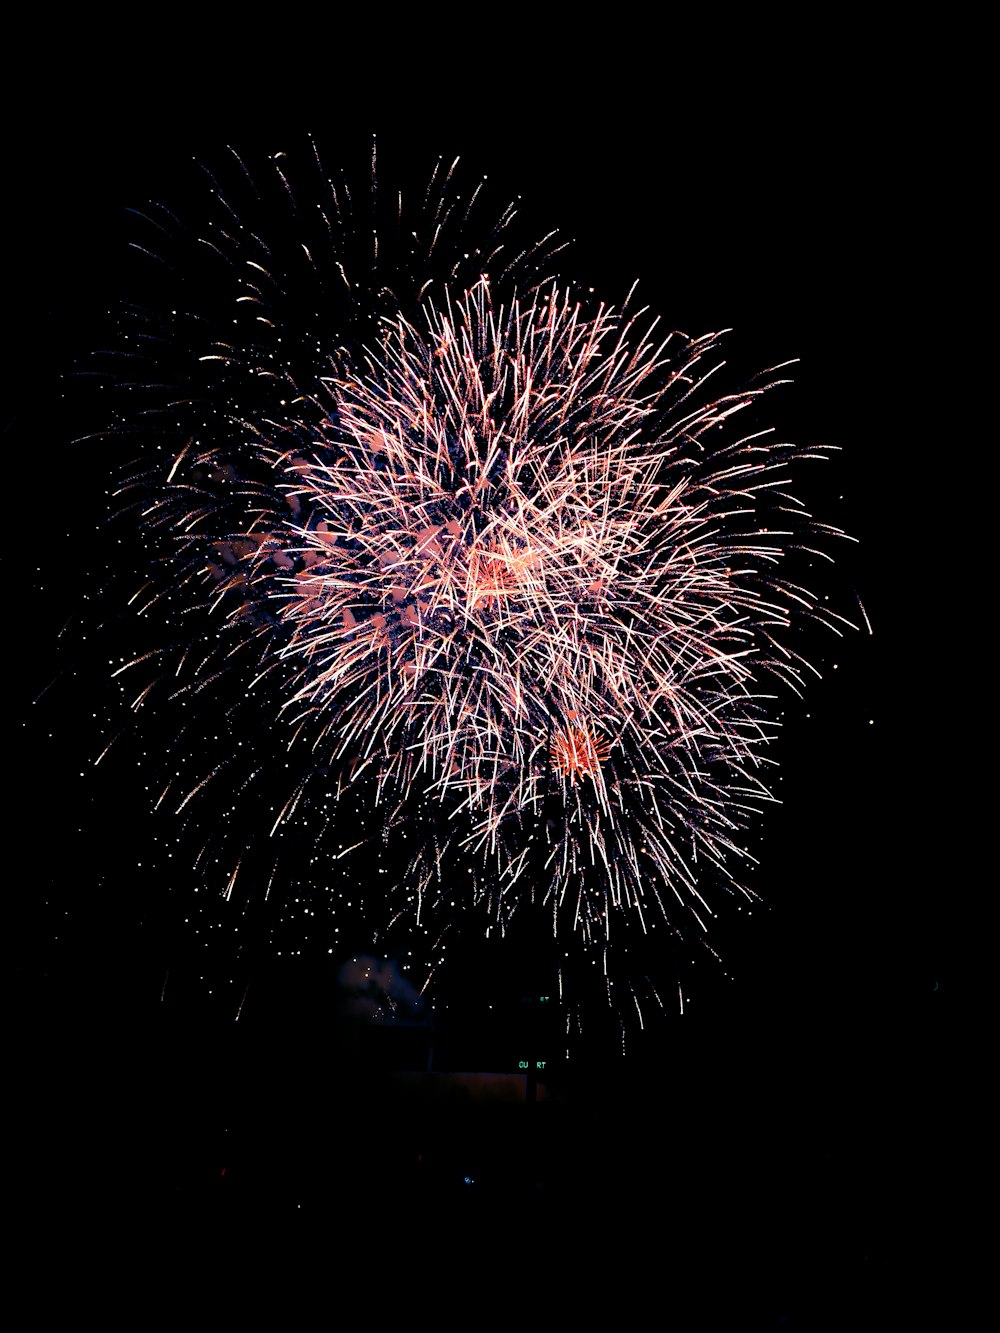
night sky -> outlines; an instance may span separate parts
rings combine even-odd
[[[943,587],[927,582],[955,532],[929,522],[956,483],[937,471],[955,447],[941,426],[954,282],[953,208],[944,199],[962,173],[933,129],[932,98],[886,67],[888,38],[859,51],[841,37],[820,68],[697,45],[693,60],[678,37],[655,62],[617,55],[598,81],[601,40],[509,62],[493,51],[488,69],[524,69],[520,91],[453,59],[436,67],[399,57],[361,72],[358,45],[345,41],[329,63],[308,51],[311,77],[267,69],[265,36],[242,71],[188,45],[125,65],[60,57],[32,118],[15,136],[11,184],[18,336],[8,354],[7,455],[31,461],[10,473],[19,569],[16,690],[23,755],[11,896],[24,923],[11,938],[23,1128],[17,1145],[33,1232],[74,1250],[89,1221],[106,1213],[169,1248],[179,1234],[251,1236],[276,1249],[324,1236],[340,1254],[372,1234],[401,1233],[412,1218],[434,1216],[441,1237],[474,1225],[541,1274],[541,1249],[582,1242],[585,1213],[598,1233],[624,1214],[641,1237],[640,1268],[671,1254],[701,1298],[753,1313],[731,1327],[868,1327],[933,1290],[950,1305],[955,1278],[942,1223],[952,1204],[949,1138],[960,1121],[964,1070],[975,1040],[960,940],[973,886],[951,861],[965,802],[941,681]],[[109,694],[101,652],[69,661],[57,633],[79,621],[113,473],[106,444],[73,440],[101,423],[94,396],[64,378],[106,334],[105,311],[128,293],[127,210],[157,197],[181,214],[198,206],[191,159],[212,160],[230,141],[251,153],[278,151],[314,129],[328,162],[357,157],[374,129],[384,164],[421,179],[439,156],[459,155],[506,197],[520,196],[536,232],[555,226],[575,239],[563,269],[618,301],[638,277],[642,300],[688,334],[729,327],[727,383],[795,357],[794,384],[770,396],[765,413],[791,437],[843,450],[799,487],[820,515],[857,537],[826,575],[830,604],[851,618],[860,598],[875,633],[814,636],[807,653],[823,673],[802,702],[785,698],[777,795],[758,840],[760,907],[717,922],[724,971],[707,959],[686,974],[684,1016],[674,1006],[622,1049],[615,1021],[599,1020],[568,1066],[538,998],[552,979],[529,940],[508,951],[474,942],[452,962],[433,1023],[372,1032],[346,1004],[325,949],[294,963],[269,956],[264,910],[248,918],[249,953],[233,968],[231,941],[212,946],[206,983],[193,938],[178,922],[177,894],[150,853],[159,831],[128,765],[92,767]],[[435,1069],[510,1071],[545,1054],[544,1102],[509,1106],[394,1080],[392,1069],[424,1068],[432,1044]],[[442,1240],[423,1241],[431,1288],[446,1290]]]

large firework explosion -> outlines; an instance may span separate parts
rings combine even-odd
[[[139,447],[117,493],[130,523],[139,515],[145,568],[131,605],[150,629],[116,671],[138,716],[153,707],[176,723],[154,802],[193,831],[195,872],[222,897],[268,895],[283,872],[312,935],[335,943],[351,908],[385,950],[418,940],[427,978],[458,929],[507,933],[527,914],[549,922],[563,959],[596,959],[612,1003],[661,997],[656,976],[635,976],[624,941],[650,933],[707,944],[720,893],[746,898],[747,836],[770,793],[764,779],[776,694],[804,683],[796,635],[806,619],[837,625],[798,572],[839,533],[814,521],[790,491],[791,473],[811,452],[777,440],[751,410],[779,373],[721,397],[706,383],[718,366],[718,337],[668,333],[630,300],[616,310],[551,274],[558,237],[518,244],[512,206],[483,224],[479,188],[464,193],[440,167],[414,209],[371,182],[361,193],[327,176],[316,156],[294,168],[283,154],[251,173],[235,155],[226,180],[212,175],[207,220],[193,232],[162,209],[147,210],[139,248],[157,266],[151,296],[123,311],[110,379],[121,397],[112,435]]]

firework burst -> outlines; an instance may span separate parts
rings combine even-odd
[[[336,806],[355,793],[368,815],[362,843],[402,831],[407,867],[396,892],[384,893],[384,919],[447,922],[462,871],[461,911],[476,905],[481,925],[505,929],[526,901],[548,914],[556,932],[603,950],[626,921],[709,937],[710,894],[719,884],[742,895],[747,833],[769,795],[764,775],[775,691],[803,685],[794,634],[806,618],[835,623],[794,571],[834,530],[816,525],[789,491],[790,471],[807,454],[754,425],[741,432],[738,417],[779,380],[772,371],[744,391],[717,397],[705,385],[717,364],[718,338],[665,333],[644,312],[595,304],[543,272],[557,248],[551,238],[520,250],[506,244],[507,210],[477,252],[462,250],[470,219],[443,172],[414,231],[397,216],[393,235],[414,238],[387,258],[384,244],[352,262],[347,192],[324,182],[321,236],[302,239],[302,208],[280,161],[274,168],[290,213],[282,222],[305,252],[296,278],[224,197],[223,221],[200,238],[232,280],[221,308],[234,311],[235,332],[184,310],[149,334],[149,312],[139,314],[148,362],[183,366],[151,410],[125,412],[117,429],[168,458],[139,464],[121,487],[160,546],[160,571],[142,605],[166,612],[174,636],[143,656],[162,678],[168,658],[184,664],[186,694],[215,696],[241,680],[224,713],[232,735],[246,707],[270,709],[292,772],[270,832],[305,815],[318,790]],[[182,811],[217,771],[169,781],[164,795]],[[309,318],[289,315],[289,290],[309,290]],[[179,626],[195,607],[202,639]],[[317,848],[338,824],[327,812]],[[262,782],[249,767],[239,789]]]

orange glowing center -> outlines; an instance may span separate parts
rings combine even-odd
[[[470,570],[472,586],[469,605],[488,607],[499,604],[517,590],[530,582],[540,563],[538,556],[524,548],[512,548],[498,542],[489,542],[484,548],[473,549]]]
[[[571,782],[575,783],[586,775],[595,776],[599,771],[601,765],[609,756],[611,748],[610,742],[579,725],[569,725],[553,734],[550,750],[552,761],[559,772]]]

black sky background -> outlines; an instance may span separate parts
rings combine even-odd
[[[714,1186],[760,1198],[766,1175],[785,1200],[797,1170],[825,1182],[794,1205],[840,1258],[816,1261],[796,1300],[844,1271],[861,1291],[861,1236],[885,1272],[897,1264],[900,1219],[941,1213],[948,1190],[942,1127],[958,1124],[963,1072],[977,1038],[960,938],[975,887],[951,859],[965,801],[936,719],[941,589],[930,581],[933,556],[955,534],[928,530],[928,516],[950,484],[940,470],[946,395],[937,378],[975,258],[955,243],[967,195],[963,163],[939,113],[941,74],[925,80],[895,34],[856,31],[720,42],[708,33],[573,34],[553,29],[412,51],[398,32],[388,56],[372,34],[316,44],[307,32],[258,34],[245,45],[147,33],[118,58],[66,48],[37,75],[33,100],[10,125],[10,264],[21,301],[6,422],[20,466],[12,476],[20,567],[42,588],[25,610],[30,639],[16,664],[30,695],[52,676],[54,630],[73,612],[107,481],[99,451],[72,445],[74,407],[61,401],[59,375],[89,345],[122,281],[127,209],[152,196],[179,205],[192,196],[190,158],[211,159],[229,142],[273,152],[313,129],[332,160],[341,138],[352,155],[374,130],[382,155],[424,175],[437,157],[459,154],[538,221],[577,238],[567,269],[619,300],[637,277],[644,300],[688,334],[730,327],[731,379],[797,356],[794,386],[772,397],[767,410],[787,434],[844,451],[810,480],[818,512],[858,538],[829,576],[831,603],[850,617],[859,594],[876,633],[817,646],[823,674],[801,707],[789,702],[779,753],[783,804],[767,817],[757,881],[767,910],[722,926],[729,979],[706,971],[683,1018],[667,1020],[622,1062],[599,1048],[557,1084],[581,1117],[548,1157],[564,1172],[597,1113],[617,1128],[638,1114],[643,1148],[605,1147],[599,1195],[635,1201],[632,1170],[658,1195],[680,1170],[688,1203],[697,1198],[681,1139],[715,1153]],[[107,1108],[130,1100],[145,1128],[128,1145],[145,1161],[221,1161],[221,1125],[262,1068],[295,1092],[270,1121],[319,1138],[331,1091],[330,1036],[310,1006],[326,978],[276,984],[273,1012],[237,1038],[189,1011],[166,1028],[156,1004],[166,949],[119,860],[96,835],[82,851],[104,861],[103,901],[95,901],[93,865],[77,864],[76,746],[90,725],[56,702],[53,728],[30,709],[17,896],[29,924],[15,942],[19,1041],[39,1105],[82,1085],[89,1110],[69,1136],[61,1113],[43,1116],[43,1156],[61,1142],[62,1181],[80,1176],[67,1162],[97,1135],[113,1178],[122,1166]],[[865,1231],[832,1181],[844,1170],[885,1223]],[[454,1020],[454,1063],[477,1068],[477,1023]],[[195,1089],[206,1096],[177,1141],[172,1112]],[[123,788],[126,843],[145,827]],[[935,1233],[909,1221],[908,1241],[935,1253]],[[57,940],[52,903],[69,904],[72,927]],[[489,1157],[479,1130],[467,1132],[468,1153]],[[508,1025],[521,1040],[514,985]]]

